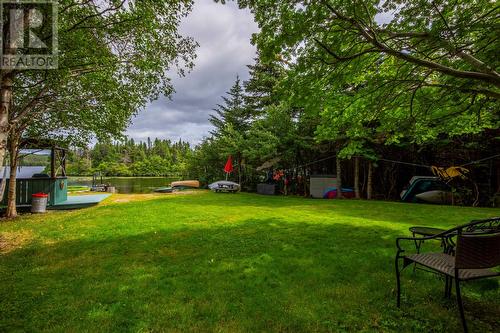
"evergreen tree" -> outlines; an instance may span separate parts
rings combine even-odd
[[[216,137],[220,137],[228,133],[228,129],[230,128],[240,133],[244,133],[248,129],[250,116],[247,109],[245,108],[243,87],[238,75],[234,84],[231,88],[229,92],[227,92],[228,97],[222,97],[224,104],[218,104],[214,110],[217,115],[211,115],[209,120],[215,129],[209,133]]]
[[[245,92],[244,99],[249,114],[251,114],[253,119],[263,115],[266,107],[279,104],[280,101],[277,93],[276,86],[280,79],[283,75],[284,71],[281,65],[276,61],[264,63],[259,56],[255,61],[255,65],[248,65],[250,78],[246,81],[243,84]]]

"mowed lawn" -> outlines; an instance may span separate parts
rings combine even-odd
[[[0,257],[0,331],[108,332],[432,332],[459,332],[461,327],[455,301],[442,298],[444,282],[432,274],[407,268],[402,275],[403,296],[401,309],[396,309],[394,265],[395,237],[409,235],[408,228],[414,224],[448,228],[474,219],[500,216],[500,210],[347,200],[316,200],[286,197],[270,197],[251,194],[216,194],[200,192],[195,194],[135,197],[115,195],[98,207],[70,212],[54,212],[41,216],[25,216],[15,221],[0,223],[2,253]],[[466,283],[464,290],[466,314],[471,330],[477,332],[499,332],[500,290],[497,279]],[[438,244],[427,245],[439,249]]]

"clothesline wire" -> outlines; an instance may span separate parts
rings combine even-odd
[[[418,167],[430,169],[432,166],[428,165],[413,163],[394,160],[381,158],[377,161],[382,161],[399,164]],[[328,157],[311,162],[291,168],[285,169],[283,169],[284,172],[296,169],[298,169],[302,168],[332,159],[337,157],[337,155],[333,155]],[[473,161],[461,165],[459,166],[463,167],[483,162],[500,157],[500,154],[496,154],[485,158]],[[362,157],[360,156],[355,156],[358,157]]]
[[[494,159],[498,157],[500,157],[500,154],[498,154],[489,157],[474,161],[461,165],[463,167],[474,164],[476,164],[489,160]]]
[[[303,168],[304,167],[315,164],[328,160],[335,158],[336,158],[336,155],[335,155],[328,157],[315,161],[298,166],[287,170]]]
[[[496,154],[485,158],[473,161],[460,165],[460,167],[463,167],[475,164],[477,164],[500,157],[500,154]],[[384,159],[380,159],[380,161],[384,161],[401,164],[425,168],[430,168],[433,166],[431,166],[420,164],[411,163],[399,161]]]
[[[427,168],[431,168],[431,166],[420,164],[406,162],[398,161],[387,159],[379,159],[379,161],[383,161],[393,163],[406,165],[418,167]]]

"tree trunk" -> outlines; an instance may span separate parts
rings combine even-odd
[[[242,160],[240,156],[240,154],[238,154],[238,184],[240,184],[240,190],[243,186],[242,185]]]
[[[354,162],[354,185],[355,195],[356,199],[360,199],[360,195],[359,176],[359,167],[360,159],[359,157],[355,157]]]
[[[309,197],[310,195],[308,188],[307,181],[308,180],[306,176],[307,176],[307,170],[305,169],[303,169],[303,183],[304,197]]]
[[[7,218],[14,218],[17,216],[16,197],[16,178],[17,174],[18,154],[18,139],[15,135],[11,135],[11,139],[9,143],[10,163],[10,175],[9,184],[8,199],[6,215]]]
[[[3,168],[3,173],[2,180],[0,186],[0,202],[2,202],[4,198],[5,190],[6,186],[7,174],[7,166],[5,162],[6,158],[4,158],[4,160],[2,164]]]
[[[8,74],[4,74],[1,78],[0,97],[0,106],[1,104],[0,113],[0,161],[4,161],[6,155],[7,147],[7,142],[9,131],[9,114],[11,105],[12,97],[12,88],[13,82],[12,75]]]
[[[242,174],[241,176],[242,170],[241,165],[239,165],[238,168],[238,184],[240,184],[240,189],[242,185]]]
[[[341,161],[337,154],[336,161],[336,168],[337,186],[337,198],[341,199],[342,197],[343,199],[342,190],[342,174]]]
[[[373,166],[371,161],[369,161],[368,163],[368,167],[367,186],[367,199],[370,200],[372,199],[373,190],[372,186],[373,182]]]

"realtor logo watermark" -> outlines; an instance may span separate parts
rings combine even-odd
[[[1,57],[0,68],[3,70],[44,69],[55,69],[58,65],[58,44],[57,25],[58,5],[57,0],[0,0],[0,33]]]

